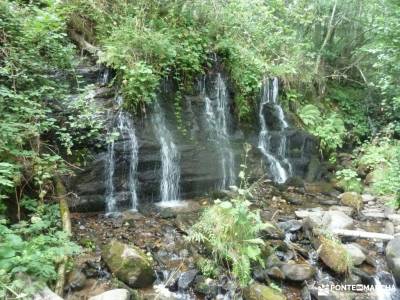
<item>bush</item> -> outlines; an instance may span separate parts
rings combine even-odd
[[[363,188],[362,187],[361,180],[362,179],[358,178],[357,172],[351,169],[344,169],[336,172],[336,178],[338,181],[339,186],[343,188],[345,191],[356,192],[361,193]]]
[[[78,246],[70,241],[68,235],[60,229],[60,218],[58,205],[43,206],[35,208],[28,221],[22,221],[11,226],[7,226],[5,219],[0,219],[0,298],[6,298],[9,292],[29,294],[35,292],[35,287],[26,288],[26,282],[23,282],[21,274],[25,274],[33,277],[36,283],[50,283],[57,278],[57,274],[56,269],[58,264],[64,256],[68,256],[76,254],[79,250]]]
[[[232,266],[231,273],[241,286],[246,286],[251,280],[250,274],[252,262],[257,262],[263,264],[261,257],[261,247],[264,243],[260,236],[261,231],[271,225],[262,222],[260,218],[259,211],[250,211],[250,202],[246,200],[246,196],[249,192],[247,188],[247,181],[245,175],[246,164],[243,164],[239,176],[242,180],[242,186],[238,191],[238,195],[230,201],[224,201],[216,200],[214,205],[205,210],[197,223],[193,225],[187,237],[188,241],[202,244],[210,251],[215,265],[219,264]],[[212,265],[208,261],[204,269],[213,271]],[[250,148],[247,146],[245,159]]]
[[[399,195],[400,187],[400,144],[399,142],[388,137],[378,137],[370,143],[363,144],[358,150],[359,159],[355,162],[359,165],[362,165],[373,173],[373,182],[371,182],[371,186],[374,193],[381,195],[385,194],[392,195]]]

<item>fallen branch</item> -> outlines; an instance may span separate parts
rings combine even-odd
[[[335,229],[332,232],[337,235],[341,236],[350,237],[355,237],[369,239],[371,239],[390,240],[394,238],[394,236],[387,234],[382,233],[368,232],[355,230]]]
[[[72,235],[71,225],[70,214],[66,197],[67,193],[65,187],[60,178],[55,178],[55,190],[57,198],[59,198],[59,204],[63,230],[69,235]],[[64,287],[65,281],[65,275],[67,258],[65,255],[62,259],[58,268],[58,277],[55,288],[55,293],[59,295],[59,296],[63,296]]]

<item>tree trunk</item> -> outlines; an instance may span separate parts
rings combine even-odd
[[[60,214],[62,222],[62,228],[68,235],[72,235],[70,216],[66,195],[67,195],[65,187],[60,178],[57,177],[55,180],[55,190],[56,196],[59,200]],[[62,297],[63,295],[65,280],[65,276],[67,257],[63,257],[60,264],[58,268],[58,277],[55,288],[55,292]]]

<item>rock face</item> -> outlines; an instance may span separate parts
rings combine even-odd
[[[396,236],[394,239],[389,242],[387,246],[385,251],[387,264],[396,280],[397,284],[399,284],[400,282],[400,236]]]
[[[102,250],[102,257],[110,270],[119,279],[128,285],[133,288],[142,288],[152,284],[154,280],[153,263],[142,250],[134,246],[124,244],[114,240],[107,244]]]
[[[181,198],[186,199],[204,194],[219,187],[225,171],[221,166],[222,159],[218,153],[220,144],[207,128],[209,119],[203,91],[198,88],[196,82],[191,93],[184,96],[182,102],[182,125],[178,126],[174,105],[176,86],[174,82],[166,81],[160,89],[159,102],[165,113],[166,125],[170,132],[179,153],[180,177],[180,188]],[[133,118],[134,127],[138,143],[137,188],[139,203],[156,202],[160,200],[161,163],[160,144],[155,132],[152,115],[152,108],[148,106],[146,114]],[[259,130],[257,119],[252,125],[240,126],[234,114],[234,96],[229,80],[220,66],[216,65],[213,71],[206,76],[203,85],[211,104],[216,105],[218,94],[216,83],[217,74],[221,73],[227,88],[227,116],[226,120],[229,142],[235,163],[232,172],[237,175],[243,148],[243,142],[253,144],[249,165],[254,177],[259,177],[266,172],[267,163],[257,147]],[[83,170],[79,172],[67,184],[70,191],[77,195],[76,199],[72,199],[70,203],[71,209],[77,211],[101,211],[105,209],[107,146],[105,143],[102,148],[91,153],[92,159]],[[316,139],[305,132],[295,129],[285,131],[286,139],[286,156],[291,162],[293,169],[293,176],[305,177],[306,175],[313,180],[320,176],[316,160],[318,155]],[[114,142],[115,159],[114,188],[117,205],[122,208],[130,205],[128,171],[131,153],[125,143],[125,139],[121,136]],[[113,103],[115,95],[113,90],[102,87],[95,95],[98,106],[106,108],[111,116],[116,112]],[[280,130],[274,131],[275,124],[270,123],[270,129],[272,136],[270,143],[270,152],[278,152],[280,147]],[[272,120],[270,114],[265,110],[266,119]],[[106,121],[110,126],[112,116]],[[277,114],[274,110],[271,114]]]
[[[112,289],[114,290],[107,291],[99,295],[89,298],[89,300],[129,300],[130,298],[130,293],[128,290],[124,289]]]
[[[258,283],[254,283],[245,289],[243,293],[244,295],[244,299],[247,300],[286,300],[286,297],[278,291],[270,287]]]

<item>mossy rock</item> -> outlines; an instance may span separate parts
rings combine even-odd
[[[102,257],[110,270],[117,278],[133,288],[142,288],[151,285],[155,279],[153,269],[153,262],[142,250],[135,246],[124,244],[118,241],[113,240],[102,248]]]
[[[319,249],[319,256],[325,265],[335,272],[339,274],[343,274],[348,273],[352,266],[351,258],[348,253],[346,249],[340,241],[334,240],[326,237],[321,234],[318,238],[320,246]]]
[[[359,211],[361,210],[363,206],[363,202],[362,197],[361,195],[355,192],[346,192],[342,194],[341,195],[341,204],[347,206],[355,208],[358,212]]]
[[[275,289],[272,288],[258,283],[254,283],[249,286],[250,287],[245,288],[243,292],[244,298],[246,300],[286,300],[287,298],[280,292]]]

